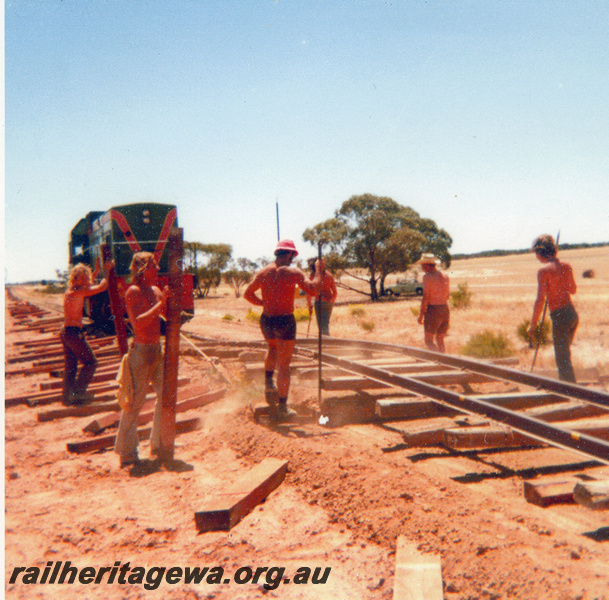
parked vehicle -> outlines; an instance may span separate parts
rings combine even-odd
[[[423,288],[422,283],[418,282],[415,280],[404,280],[398,280],[396,284],[385,287],[384,295],[388,296],[413,295],[423,295]]]

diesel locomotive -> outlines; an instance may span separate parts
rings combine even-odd
[[[130,282],[130,265],[134,252],[147,251],[153,253],[159,266],[159,288],[168,284],[168,269],[167,242],[170,229],[178,226],[177,206],[155,203],[136,203],[109,208],[107,212],[95,211],[90,212],[78,222],[70,232],[69,249],[69,262],[71,266],[81,263],[88,264],[93,271],[98,259],[102,265],[102,247],[107,244],[114,262],[118,289],[122,298]],[[88,298],[85,308],[85,313],[92,321],[95,328],[107,333],[112,333],[114,329],[108,291]],[[194,316],[193,276],[189,273],[182,273],[182,314],[185,319]]]

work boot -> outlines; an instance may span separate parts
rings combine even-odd
[[[129,456],[121,458],[120,464],[121,469],[133,466],[139,465],[140,461],[139,457],[137,454]]]
[[[279,403],[275,409],[275,415],[278,421],[288,421],[296,416],[298,414],[294,410],[290,409],[287,405],[287,403]]]
[[[91,392],[76,392],[71,394],[70,403],[73,406],[81,405],[85,403],[91,402],[95,400],[95,395]]]
[[[63,405],[68,407],[80,405],[84,403],[84,397],[82,393],[71,391],[66,397],[65,395],[62,401]]]
[[[277,406],[279,398],[277,389],[272,379],[267,378],[265,381],[265,399],[267,403],[271,408],[275,408]]]

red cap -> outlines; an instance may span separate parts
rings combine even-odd
[[[278,242],[275,251],[275,256],[278,251],[289,251],[294,253],[294,257],[298,255],[294,242],[291,240],[282,240]]]

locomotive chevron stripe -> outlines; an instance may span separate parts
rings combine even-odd
[[[177,209],[174,208],[168,213],[164,223],[158,240],[155,248],[154,255],[156,261],[159,262],[169,235],[170,229],[172,228],[175,221],[177,217]]]
[[[133,236],[131,229],[128,222],[123,214],[115,210],[110,210],[111,217],[117,224],[121,230],[131,249],[135,253],[141,251],[141,248],[138,242]],[[158,262],[158,259],[155,254],[155,258]]]

